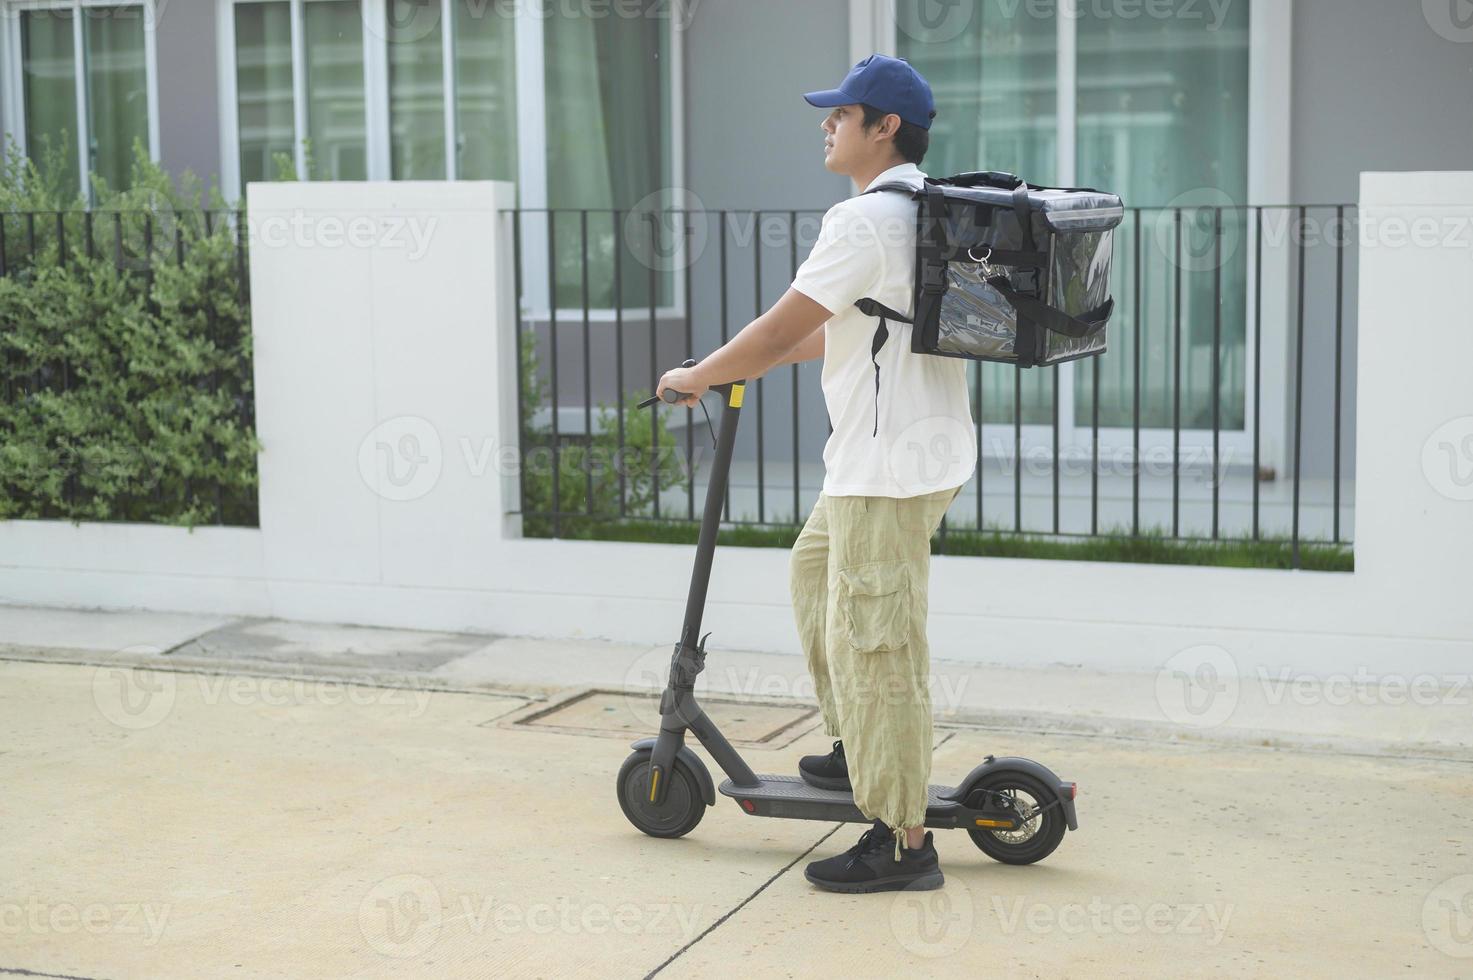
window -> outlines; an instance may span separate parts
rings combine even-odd
[[[509,19],[477,14],[466,0],[457,3],[454,29],[455,155],[457,175],[468,179],[517,179],[517,77],[515,24]]]
[[[1029,16],[1027,4],[989,0],[957,9],[974,9],[967,29],[959,34],[947,18],[937,23],[928,16],[932,0],[902,0],[896,8],[898,56],[911,61],[931,83],[937,111],[924,168],[928,173],[951,174],[977,169],[979,161],[986,161],[990,169],[1037,176],[1035,183],[1053,182],[1057,175],[1058,82],[1058,56],[1054,20]]]
[[[293,106],[293,67],[291,49],[291,14],[287,2],[239,4],[235,9],[236,60],[241,183],[270,179],[276,172],[274,162],[279,156],[294,160],[295,144]]]
[[[301,3],[306,52],[305,91],[310,159],[322,175],[334,179],[365,179],[368,175],[364,48],[364,28],[358,0],[306,0]]]
[[[622,259],[621,299],[628,308],[649,307],[649,255],[663,255],[680,243],[668,220],[656,228],[622,214],[616,234],[612,210],[671,208],[679,169],[677,31],[669,4],[542,5],[493,0],[221,0],[222,46],[235,57],[221,77],[236,118],[224,120],[223,187],[239,195],[247,182],[274,178],[283,154],[307,179],[499,179],[514,181],[522,209],[590,209],[586,264],[578,216],[529,214],[522,230],[529,307],[546,311],[550,260],[559,307],[582,308],[582,271],[588,267],[590,307],[608,309],[614,302],[613,266]],[[663,307],[679,302],[680,278],[667,271],[656,274],[656,302]]]
[[[234,37],[234,123],[236,151],[225,158],[236,160],[235,183],[274,179],[285,168],[305,179],[364,179],[367,175],[367,151],[363,23],[357,0],[248,0],[234,4],[230,22]]]
[[[392,159],[392,176],[397,179],[444,179],[447,175],[443,24],[438,15],[441,0],[388,0],[388,22],[390,32],[398,25],[413,25],[427,19],[433,26],[427,30],[406,30],[402,38],[389,38],[388,53]]]
[[[1182,213],[1181,356],[1182,364],[1181,425],[1204,430],[1212,426],[1211,389],[1213,342],[1214,263],[1211,254],[1217,214],[1207,206],[1237,207],[1247,201],[1249,27],[1247,3],[1223,7],[1222,20],[1208,29],[1200,19],[1103,16],[1097,4],[1084,4],[1078,20],[1077,179],[1082,185],[1110,188],[1133,206],[1194,208]],[[1175,211],[1150,211],[1143,214],[1143,241],[1141,404],[1144,426],[1167,427],[1172,425],[1175,354],[1175,283],[1165,275],[1175,268]],[[1222,427],[1241,430],[1245,423],[1247,249],[1234,249],[1222,268]],[[1101,425],[1131,425],[1133,334],[1120,330],[1101,364]],[[1117,234],[1116,290],[1128,301],[1126,283],[1133,283],[1133,243],[1127,230]],[[1246,240],[1247,211],[1225,210],[1221,216],[1225,242]],[[1093,401],[1091,372],[1080,372],[1081,394],[1076,406],[1076,422],[1087,425]]]
[[[932,83],[938,111],[925,168],[935,174],[985,169],[1015,172],[1036,183],[1107,188],[1121,195],[1128,207],[1142,207],[1142,316],[1150,331],[1142,339],[1142,426],[1172,426],[1175,304],[1173,279],[1174,217],[1164,207],[1207,207],[1182,214],[1182,427],[1210,429],[1214,275],[1208,256],[1215,231],[1213,206],[1221,205],[1224,235],[1245,235],[1248,196],[1250,4],[1231,4],[1217,12],[1191,0],[1170,0],[1127,16],[1119,8],[1070,0],[1044,6],[989,0],[963,6],[968,17],[936,17],[931,0],[895,0],[895,53],[913,62]],[[1246,425],[1246,250],[1238,249],[1222,265],[1222,425],[1229,430]],[[1049,423],[1058,396],[1062,424],[1086,427],[1091,422],[1093,362],[1022,376],[1023,423]],[[1132,423],[1133,337],[1117,329],[1100,364],[1101,426],[1128,426]],[[981,366],[986,418],[1012,421],[1014,369],[999,365]],[[1132,300],[1134,215],[1116,234],[1115,278],[1117,302]]]
[[[668,18],[581,15],[550,20],[545,27],[546,128],[548,207],[611,210],[589,215],[588,253],[585,257],[577,213],[557,216],[557,305],[571,309],[582,304],[582,270],[588,266],[590,305],[604,309],[614,306],[613,250],[622,249],[620,299],[628,306],[649,306],[649,259],[677,247],[675,223],[664,218],[654,222],[621,216],[622,234],[614,230],[612,209],[669,208],[680,203],[666,197],[671,186],[669,85],[664,82],[664,66],[668,64]],[[673,303],[674,276],[657,276],[657,305]]]
[[[76,59],[74,49],[73,10],[32,10],[21,12],[19,20],[25,125],[25,145],[31,158],[39,162],[45,156],[48,144],[54,141],[65,141],[75,150],[78,118],[77,109]],[[66,171],[69,185],[81,187],[77,156],[72,156]]]
[[[68,147],[64,178],[83,195],[92,194],[87,175],[94,173],[111,187],[121,189],[129,185],[135,141],[156,159],[158,153],[153,1],[102,5],[71,0],[52,2],[0,3],[0,44],[6,67],[0,86],[6,93],[4,127],[30,159],[40,160],[50,147]]]
[[[395,179],[428,179],[447,178],[515,180],[517,174],[516,19],[489,0],[389,0],[386,31],[388,58],[392,174]]]

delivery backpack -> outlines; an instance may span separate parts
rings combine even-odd
[[[1011,363],[1021,367],[1044,366],[1105,353],[1106,325],[1114,306],[1109,287],[1114,228],[1123,220],[1121,198],[1088,188],[1042,188],[1002,172],[975,172],[939,179],[927,177],[920,191],[904,183],[887,183],[864,192],[900,191],[918,201],[913,321],[867,297],[854,304],[866,315],[881,318],[871,345],[878,393],[879,367],[875,357],[889,336],[887,320],[913,324],[910,349],[918,353]]]

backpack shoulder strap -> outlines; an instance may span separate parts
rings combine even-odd
[[[905,323],[913,323],[912,319],[903,315],[871,298],[866,297],[856,301],[854,305],[865,315],[880,318],[881,322],[877,337],[883,332],[887,333],[884,321],[889,320]],[[866,190],[864,195],[885,191],[902,192],[918,200],[926,193],[926,187],[916,188],[902,182],[889,182]],[[876,352],[883,341],[876,344]]]
[[[871,355],[875,376],[875,406],[874,429],[872,435],[877,436],[878,430],[878,402],[880,386],[880,367],[876,356],[889,338],[888,320],[905,323],[912,323],[912,319],[907,317],[869,297],[858,299],[854,304],[864,315],[879,318],[879,323],[872,338]],[[918,199],[923,191],[907,184],[898,182],[890,182],[866,190],[861,196],[886,191],[899,192]]]
[[[858,300],[853,304],[865,315],[905,323],[912,323],[911,319],[884,305],[871,298],[866,297]]]
[[[863,192],[862,196],[883,191],[896,191],[905,193],[909,195],[915,195],[920,193],[920,190],[904,183],[898,182],[890,182],[869,189]]]

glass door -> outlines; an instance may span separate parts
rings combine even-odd
[[[21,133],[26,154],[37,162],[66,148],[65,155],[56,159],[58,186],[90,197],[92,173],[114,189],[126,189],[130,184],[135,144],[152,157],[157,151],[153,121],[151,7],[141,3],[96,6],[67,2],[37,3],[9,12],[15,19],[0,22],[0,49],[8,48],[8,32],[14,29],[18,65],[4,64],[6,87],[15,83],[20,94]]]

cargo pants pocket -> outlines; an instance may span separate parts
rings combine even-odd
[[[912,610],[909,563],[903,559],[860,564],[839,570],[836,597],[843,628],[848,644],[857,652],[885,652],[904,648],[909,641]]]

